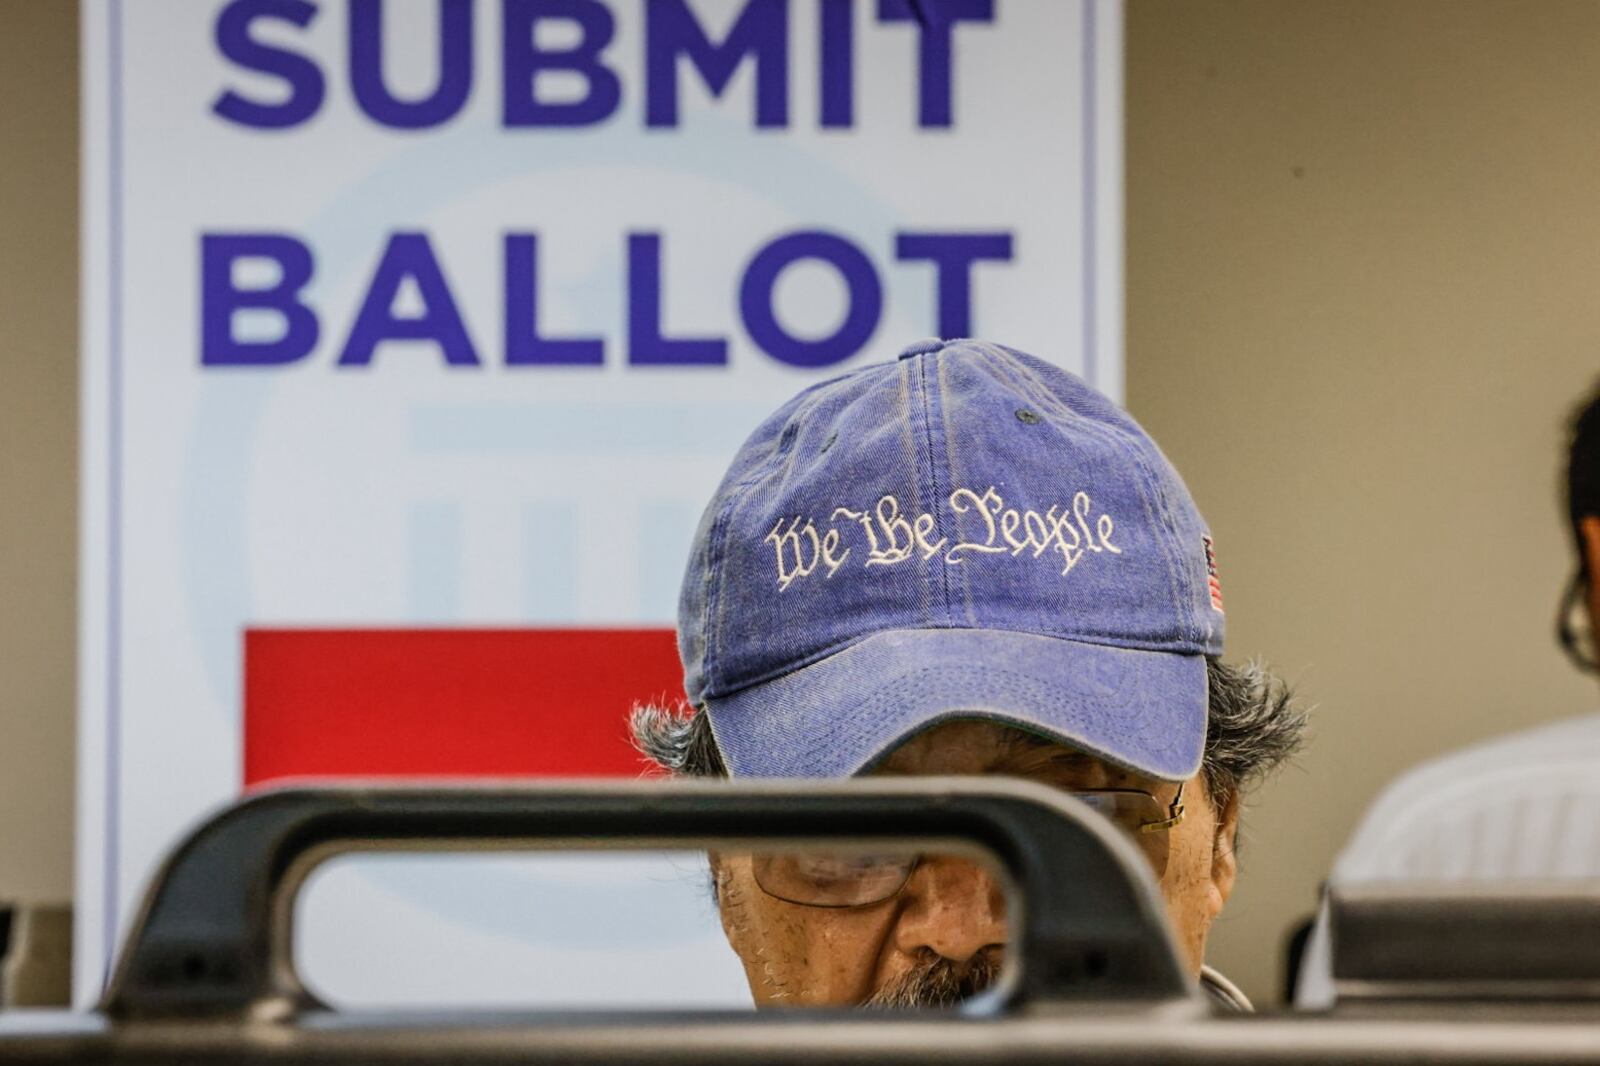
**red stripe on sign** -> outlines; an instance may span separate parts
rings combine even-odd
[[[250,629],[245,632],[244,782],[247,787],[283,777],[548,776],[637,776],[645,767],[627,740],[626,715],[637,702],[681,702],[682,677],[673,630],[463,630]]]

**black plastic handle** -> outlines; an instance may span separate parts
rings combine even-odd
[[[114,1016],[237,1013],[271,1016],[319,1006],[296,978],[289,949],[292,900],[306,858],[346,848],[435,842],[615,847],[752,845],[800,840],[892,839],[911,843],[965,841],[994,856],[1022,895],[1020,939],[1008,956],[1022,962],[1007,1005],[1011,1011],[1086,1000],[1169,1000],[1196,995],[1179,964],[1149,867],[1131,843],[1085,806],[1047,787],[1005,779],[927,778],[905,781],[529,783],[428,787],[375,786],[273,790],[246,799],[206,822],[175,850],[160,871],[131,930],[101,1008]]]

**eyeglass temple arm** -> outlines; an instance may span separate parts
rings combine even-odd
[[[1139,826],[1139,832],[1144,833],[1152,833],[1167,830],[1175,827],[1182,822],[1185,812],[1185,807],[1182,801],[1184,787],[1187,782],[1181,782],[1168,811],[1168,817],[1162,820],[1143,824]]]

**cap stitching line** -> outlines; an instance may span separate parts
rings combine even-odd
[[[1098,422],[1074,408],[1055,394],[1047,383],[1041,380],[1033,369],[1018,357],[1024,354],[998,345],[991,345],[990,352],[1013,386],[1027,395],[1031,402],[1042,409],[1052,410],[1059,416],[1077,422],[1087,423],[1090,427],[1099,426]]]
[[[1205,643],[1205,635],[1197,624],[1193,598],[1198,594],[1183,556],[1181,546],[1182,535],[1177,525],[1163,480],[1157,476],[1142,447],[1136,457],[1136,463],[1144,479],[1142,496],[1153,497],[1160,512],[1163,526],[1171,533],[1170,544],[1178,549],[1176,556],[1171,550],[1162,552],[1167,560],[1169,584],[1183,613],[1183,626],[1190,639],[1198,643]],[[1174,478],[1180,477],[1152,439],[1147,437],[1156,455],[1171,471]],[[1203,519],[1195,505],[1196,517]]]
[[[1182,616],[1180,625],[1189,639],[1200,643],[1203,639],[1190,603],[1195,591],[1185,572],[1181,555],[1174,556],[1172,548],[1181,539],[1159,481],[1147,460],[1145,442],[1153,443],[1146,433],[1142,439],[1121,428],[1076,412],[1052,393],[1031,367],[1019,359],[1003,359],[998,362],[1022,377],[1025,383],[1019,385],[1039,406],[1064,411],[1081,424],[1086,432],[1110,444],[1128,444],[1138,476],[1139,495],[1153,527],[1158,525],[1170,534],[1167,544],[1160,547],[1160,553],[1166,564],[1169,591]]]
[[[1128,446],[1138,480],[1141,500],[1152,523],[1167,531],[1169,538],[1160,553],[1166,564],[1169,591],[1181,615],[1180,627],[1191,641],[1202,642],[1203,636],[1196,624],[1191,602],[1196,592],[1187,572],[1180,545],[1177,555],[1173,549],[1182,540],[1167,495],[1149,460],[1148,448],[1159,450],[1147,433],[1141,436],[1110,423],[1072,412],[1089,434],[1114,445],[1120,443]],[[1024,362],[1016,361],[1017,371],[1045,392],[1046,404],[1066,407]]]
[[[913,465],[918,463],[920,451],[915,424],[918,416],[916,399],[912,395],[912,367],[921,363],[921,359],[913,360],[896,360],[898,389],[895,396],[903,405],[905,414],[903,436],[909,448]],[[924,506],[920,475],[913,485],[916,497],[912,502],[912,511],[918,515],[932,510]],[[930,596],[920,604],[925,615],[931,623],[934,614]]]
[[[1210,654],[1203,649],[1196,651],[1179,650],[1150,643],[1102,643],[1086,638],[1093,637],[1124,639],[1126,635],[1097,630],[1066,636],[1007,626],[974,625],[901,627],[873,630],[835,643],[780,668],[774,668],[732,689],[709,696],[702,700],[723,700],[798,672],[844,652],[869,639],[891,633],[953,632],[997,632],[1088,645],[1121,651],[1206,657]]]
[[[1150,705],[1143,693],[1132,693],[1122,688],[1099,695],[1073,690],[1041,680],[1030,674],[1002,668],[983,668],[982,678],[1002,680],[1015,691],[1019,690],[1024,701],[1037,704],[1039,708],[1066,703],[1080,709],[1144,710]],[[871,712],[886,706],[902,706],[909,689],[913,695],[936,689],[943,679],[974,680],[969,668],[951,664],[934,664],[898,676],[854,705],[855,715],[830,732],[836,736],[860,736],[868,723],[879,724]],[[1140,738],[1142,732],[1134,728],[1138,720],[1130,715],[1108,720],[1106,732],[1115,740]],[[1159,750],[1172,750],[1170,735],[1150,738]],[[985,710],[982,704],[963,709],[971,711]]]
[[[1204,636],[1198,623],[1197,598],[1200,593],[1193,580],[1195,575],[1187,560],[1180,554],[1169,563],[1177,582],[1181,585],[1183,594],[1179,601],[1183,605],[1186,625],[1196,642],[1203,642]],[[1181,543],[1182,535],[1172,514],[1172,505],[1166,485],[1151,472],[1150,477],[1152,490],[1156,495],[1174,533],[1174,543]],[[1195,506],[1196,515],[1203,520]],[[1174,467],[1174,477],[1178,476]]]
[[[977,346],[989,364],[1009,386],[1025,394],[1035,405],[1045,409],[1056,408],[1058,414],[1073,420],[1085,420],[1082,416],[1047,392],[1042,394],[1033,387],[1036,383],[1025,366],[1015,359],[1009,357],[1010,353],[1002,346],[983,343]]]
[[[1143,454],[1135,454],[1136,473],[1140,476],[1139,495],[1153,523],[1157,521],[1168,533],[1167,544],[1159,551],[1166,563],[1169,590],[1181,614],[1180,627],[1191,640],[1198,640],[1189,604],[1190,586],[1183,573],[1182,558],[1174,555],[1173,548],[1181,539],[1158,479],[1148,465]],[[1152,509],[1159,512],[1159,517],[1151,513]]]
[[[780,464],[791,464],[800,423],[809,419],[813,411],[847,379],[872,368],[865,367],[817,384],[804,391],[785,405],[794,408],[770,440],[770,454],[754,462],[746,476],[727,488],[725,506],[708,535],[707,566],[716,576],[706,598],[702,628],[707,634],[705,651],[702,656],[703,691],[717,687],[712,680],[714,668],[720,664],[724,619],[722,597],[722,564],[726,551],[726,532],[735,512],[756,485],[776,473]],[[796,427],[788,447],[783,447],[783,439],[792,427]]]
[[[830,394],[848,380],[884,369],[888,364],[883,361],[860,366],[807,386],[789,399],[784,406],[796,405],[798,412],[798,405],[803,402],[812,406],[820,402],[820,395],[826,393]],[[774,417],[784,408],[779,407],[779,411],[772,412]]]
[[[926,449],[925,454],[932,499],[936,503],[945,497],[939,482],[934,439],[934,399],[928,383],[927,364],[930,360],[926,356],[916,361],[918,365],[919,388],[921,392],[923,432]],[[947,626],[954,623],[951,607],[949,566],[939,568],[943,593],[943,617]],[[942,508],[935,506],[930,509],[934,516],[934,528],[936,533],[942,532]],[[940,352],[928,353],[937,362]]]
[[[948,408],[941,404],[941,438],[944,445],[946,469],[950,472],[952,484],[961,484],[966,480],[958,471],[959,459],[954,437],[949,430]],[[973,601],[971,578],[973,571],[963,567],[956,576],[962,592],[963,614],[960,624],[978,628],[976,611]],[[941,358],[937,368],[941,397],[948,396],[948,363]],[[966,540],[959,512],[952,512],[952,534]],[[946,581],[948,586],[950,579],[947,566]]]
[[[714,675],[719,658],[722,635],[722,618],[723,566],[726,532],[738,503],[756,481],[765,464],[760,462],[752,464],[752,472],[743,480],[729,487],[725,494],[724,505],[708,533],[706,567],[712,577],[702,610],[702,631],[705,635],[705,646],[701,656],[702,698],[706,689],[715,688]]]
[[[1136,471],[1142,477],[1137,487],[1148,518],[1153,520],[1149,497],[1152,474],[1144,460],[1143,445],[1140,438],[1122,429],[1078,412],[1054,395],[1046,384],[1020,359],[996,358],[997,365],[1005,369],[1013,379],[1014,386],[1027,395],[1035,405],[1047,410],[1052,409],[1078,424],[1084,432],[1102,442],[1114,446],[1121,444],[1130,445]],[[1183,602],[1180,591],[1174,584],[1174,566],[1170,550],[1162,550],[1162,555],[1167,565],[1169,590],[1178,604]],[[1164,527],[1172,532],[1171,522],[1162,522]]]
[[[722,565],[725,554],[725,535],[734,513],[755,485],[775,472],[780,462],[787,459],[793,449],[793,438],[789,447],[784,447],[784,438],[794,426],[794,437],[798,436],[798,422],[818,404],[816,394],[825,390],[826,381],[803,393],[788,405],[794,408],[771,439],[769,454],[753,463],[746,476],[727,489],[725,507],[708,535],[708,569],[716,576],[707,595],[703,627],[708,633],[702,666],[706,689],[714,686],[710,680],[716,665],[720,663],[724,621],[722,589]]]
[[[1156,447],[1147,434],[1139,435],[1108,422],[1080,413],[1058,397],[1022,357],[1023,353],[981,341],[977,346],[1015,387],[1043,410],[1052,411],[1073,421],[1087,434],[1111,446],[1125,445],[1133,460],[1139,497],[1152,528],[1163,528],[1171,535],[1157,548],[1166,565],[1169,592],[1181,616],[1179,627],[1187,639],[1198,643],[1204,641],[1190,601],[1196,592],[1186,573],[1181,554],[1174,555],[1174,548],[1180,539],[1159,481],[1148,461],[1147,446]]]
[[[832,728],[816,728],[814,736],[862,740],[864,723],[873,720],[872,712],[883,706],[902,704],[910,690],[930,689],[940,675],[956,674],[971,677],[959,664],[936,664],[915,670],[876,690],[852,706],[855,713],[849,720],[832,722]],[[985,677],[1000,677],[1024,692],[1023,698],[1034,700],[1041,706],[1069,704],[1089,711],[1099,707],[1146,711],[1153,707],[1150,699],[1118,703],[1115,692],[1099,698],[1066,689],[1021,672],[1001,668],[985,670]],[[1157,754],[1175,750],[1172,734],[1133,729],[1136,718],[1129,716],[1106,723],[1111,740],[1147,745]],[[914,722],[916,732],[950,715],[973,717],[1023,716],[1021,711],[995,712],[976,706],[926,719],[907,716],[905,722]],[[812,745],[806,755],[792,764],[798,769],[821,769],[830,777],[841,767],[827,765],[821,757],[823,747]],[[1103,743],[1088,744],[1081,735],[1037,719],[1021,720],[1104,753]],[[1209,702],[1202,709],[1201,760],[1205,733],[1209,724]],[[907,735],[907,731],[896,733],[893,739]],[[1185,776],[1192,776],[1196,766]]]
[[[1024,379],[1023,388],[1041,408],[1054,408],[1067,412],[1087,434],[1113,446],[1127,445],[1134,464],[1140,498],[1152,527],[1159,527],[1171,534],[1167,544],[1158,547],[1166,564],[1169,592],[1185,616],[1180,625],[1191,639],[1197,639],[1190,613],[1186,609],[1188,584],[1180,575],[1181,559],[1174,559],[1170,546],[1179,539],[1152,470],[1146,460],[1143,440],[1124,429],[1076,412],[1048,390],[1048,386],[1021,360],[1002,360],[1003,364],[1009,366]],[[1152,508],[1152,496],[1158,506]]]
[[[984,352],[1012,387],[1026,394],[1030,401],[1043,409],[1053,409],[1059,415],[1072,419],[1083,420],[1082,416],[1052,394],[1044,384],[1037,379],[1032,370],[999,345],[984,345]]]

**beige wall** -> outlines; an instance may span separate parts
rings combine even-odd
[[[77,380],[77,4],[39,0],[0,0],[0,900],[66,900],[71,892],[73,801]]]
[[[1402,767],[1440,749],[1593,705],[1593,686],[1564,667],[1549,636],[1552,606],[1567,565],[1555,498],[1560,419],[1600,366],[1600,5],[1508,2],[1213,3],[1130,0],[1128,27],[1128,401],[1183,469],[1217,533],[1235,656],[1262,653],[1318,703],[1315,745],[1248,816],[1243,881],[1215,943],[1214,957],[1258,996],[1270,996],[1282,933],[1312,906],[1317,882],[1371,793]],[[62,898],[70,891],[74,532],[76,63],[75,4],[0,0],[0,603],[0,897]]]
[[[1182,470],[1215,530],[1234,656],[1265,655],[1317,702],[1314,743],[1298,766],[1263,792],[1248,822],[1242,881],[1215,943],[1214,959],[1258,995],[1275,987],[1274,958],[1287,925],[1311,908],[1316,885],[1371,794],[1403,767],[1443,748],[1596,706],[1594,685],[1566,667],[1549,634],[1568,553],[1555,499],[1561,422],[1600,364],[1600,4],[1577,2],[1166,3],[1131,0],[1128,24],[1128,402]]]

